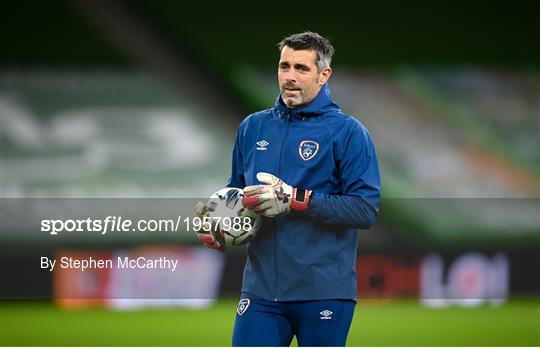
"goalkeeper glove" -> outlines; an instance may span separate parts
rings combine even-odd
[[[194,229],[200,241],[204,244],[209,248],[221,251],[225,251],[225,245],[218,242],[212,233],[215,230],[219,227],[212,225],[212,219],[209,219],[209,210],[207,205],[200,200],[195,206],[194,213],[195,216],[201,219],[201,223],[196,225],[194,224]]]
[[[248,186],[244,188],[244,197],[241,203],[247,208],[267,217],[273,217],[282,213],[289,213],[291,210],[301,212],[305,212],[308,207],[310,197],[312,191],[308,190],[294,188],[284,182],[275,176],[269,173],[259,172],[256,179],[267,185],[258,185]]]

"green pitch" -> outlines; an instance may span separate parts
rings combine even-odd
[[[165,310],[112,311],[103,309],[61,310],[46,302],[0,302],[1,314],[0,340],[2,345],[49,346],[77,345],[94,346],[148,346],[181,345],[198,346],[229,346],[235,314],[236,300],[222,300],[210,308],[202,310],[169,309]],[[532,300],[514,300],[501,307],[483,307],[468,309],[453,308],[439,309],[426,309],[411,301],[397,301],[386,303],[360,302],[357,306],[348,341],[348,346],[378,346],[382,345],[419,346],[532,346],[540,344],[540,302]]]

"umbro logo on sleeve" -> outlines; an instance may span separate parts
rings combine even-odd
[[[261,141],[256,142],[257,148],[255,149],[263,151],[267,150],[267,147],[269,144],[270,143],[265,140],[261,140]]]

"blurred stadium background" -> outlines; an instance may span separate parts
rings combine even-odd
[[[168,1],[11,1],[3,4],[0,71],[2,240],[1,248],[1,345],[229,345],[245,256],[242,247],[218,256],[201,248],[192,234],[165,235],[151,234],[102,241],[72,238],[68,243],[27,228],[5,212],[14,200],[38,198],[203,198],[224,185],[230,169],[230,156],[236,127],[247,114],[272,105],[278,92],[275,74],[278,53],[274,45],[286,34],[309,29],[330,37],[337,49],[330,88],[344,111],[357,117],[370,129],[378,151],[384,189],[381,217],[375,229],[360,232],[358,267],[360,299],[347,344],[352,345],[529,345],[540,345],[540,279],[536,270],[540,261],[539,181],[540,175],[540,47],[538,39],[539,12],[532,3],[511,2],[433,4],[389,3],[328,4],[323,2],[267,4],[199,4]],[[104,275],[55,274],[39,269],[39,256],[61,253],[80,255],[167,252],[196,260],[177,279],[149,278],[144,281],[183,287],[205,294],[206,301],[113,301],[92,296],[89,301],[65,301],[65,288],[100,288]]]

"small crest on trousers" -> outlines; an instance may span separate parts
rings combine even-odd
[[[244,298],[246,299],[241,299],[239,302],[237,310],[238,315],[243,315],[247,310],[250,304],[250,299]]]
[[[318,152],[320,147],[318,143],[314,141],[310,140],[304,140],[300,143],[298,151],[300,156],[305,162],[314,158]]]

